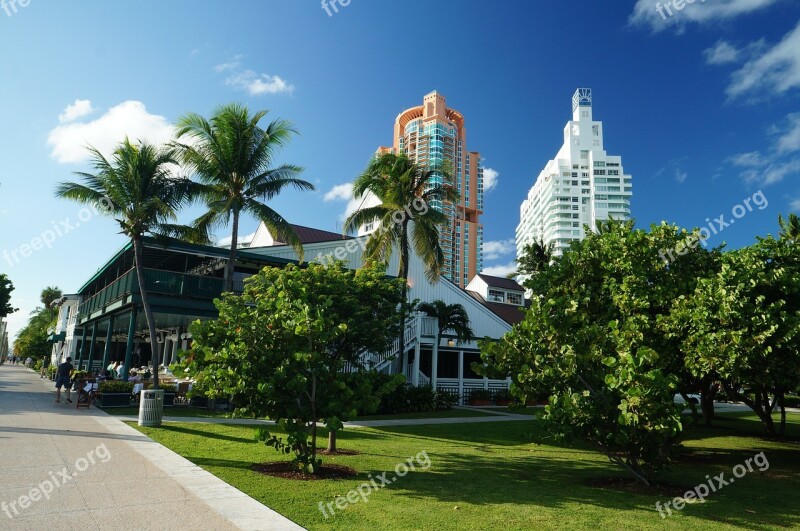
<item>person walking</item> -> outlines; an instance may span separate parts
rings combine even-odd
[[[71,363],[72,359],[71,357],[67,357],[66,361],[58,366],[56,373],[56,388],[57,394],[55,402],[60,404],[61,386],[65,387],[66,397],[67,402],[72,403],[70,396],[70,390],[71,386],[70,377],[71,373],[74,368]]]

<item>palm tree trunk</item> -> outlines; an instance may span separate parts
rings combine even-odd
[[[239,220],[240,214],[238,210],[234,208],[233,213],[232,231],[231,246],[228,260],[225,271],[224,290],[226,292],[233,292],[233,279],[238,241]]]
[[[159,389],[159,378],[158,380],[160,362],[158,342],[156,335],[155,323],[146,288],[142,256],[143,254],[141,237],[134,237],[133,241],[135,260],[135,266],[141,299],[150,336],[153,367],[153,389]],[[131,367],[125,367],[126,377]]]
[[[404,341],[406,316],[405,314],[408,285],[407,283],[409,268],[408,220],[404,220],[401,232],[399,267],[399,278],[403,278],[402,295],[402,304],[400,310],[399,349],[401,364],[405,364],[405,348]],[[406,367],[402,365],[401,370],[405,372]]]

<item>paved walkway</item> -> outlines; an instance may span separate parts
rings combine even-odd
[[[42,380],[28,368],[4,364],[0,369],[0,529],[106,530],[111,529],[285,530],[302,528],[282,516],[115,418],[95,408],[78,410],[69,403],[54,404],[53,382]]]

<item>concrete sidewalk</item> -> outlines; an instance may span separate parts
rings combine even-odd
[[[0,523],[0,529],[106,530],[111,529],[212,529],[293,530],[302,528],[282,516],[115,418],[95,408],[78,410],[62,398],[62,403],[56,405],[53,383],[42,379],[29,368],[6,365],[0,366]]]

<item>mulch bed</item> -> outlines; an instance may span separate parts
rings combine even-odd
[[[595,478],[585,482],[590,486],[598,488],[645,495],[652,495],[656,494],[668,497],[682,496],[693,487],[689,487],[665,482],[651,482],[649,487],[642,484],[633,478],[613,477],[606,477],[602,478]]]
[[[348,466],[333,464],[324,464],[317,474],[308,474],[297,470],[293,463],[285,461],[251,465],[252,470],[267,475],[286,479],[301,480],[343,479],[355,476],[358,474],[356,470]]]

